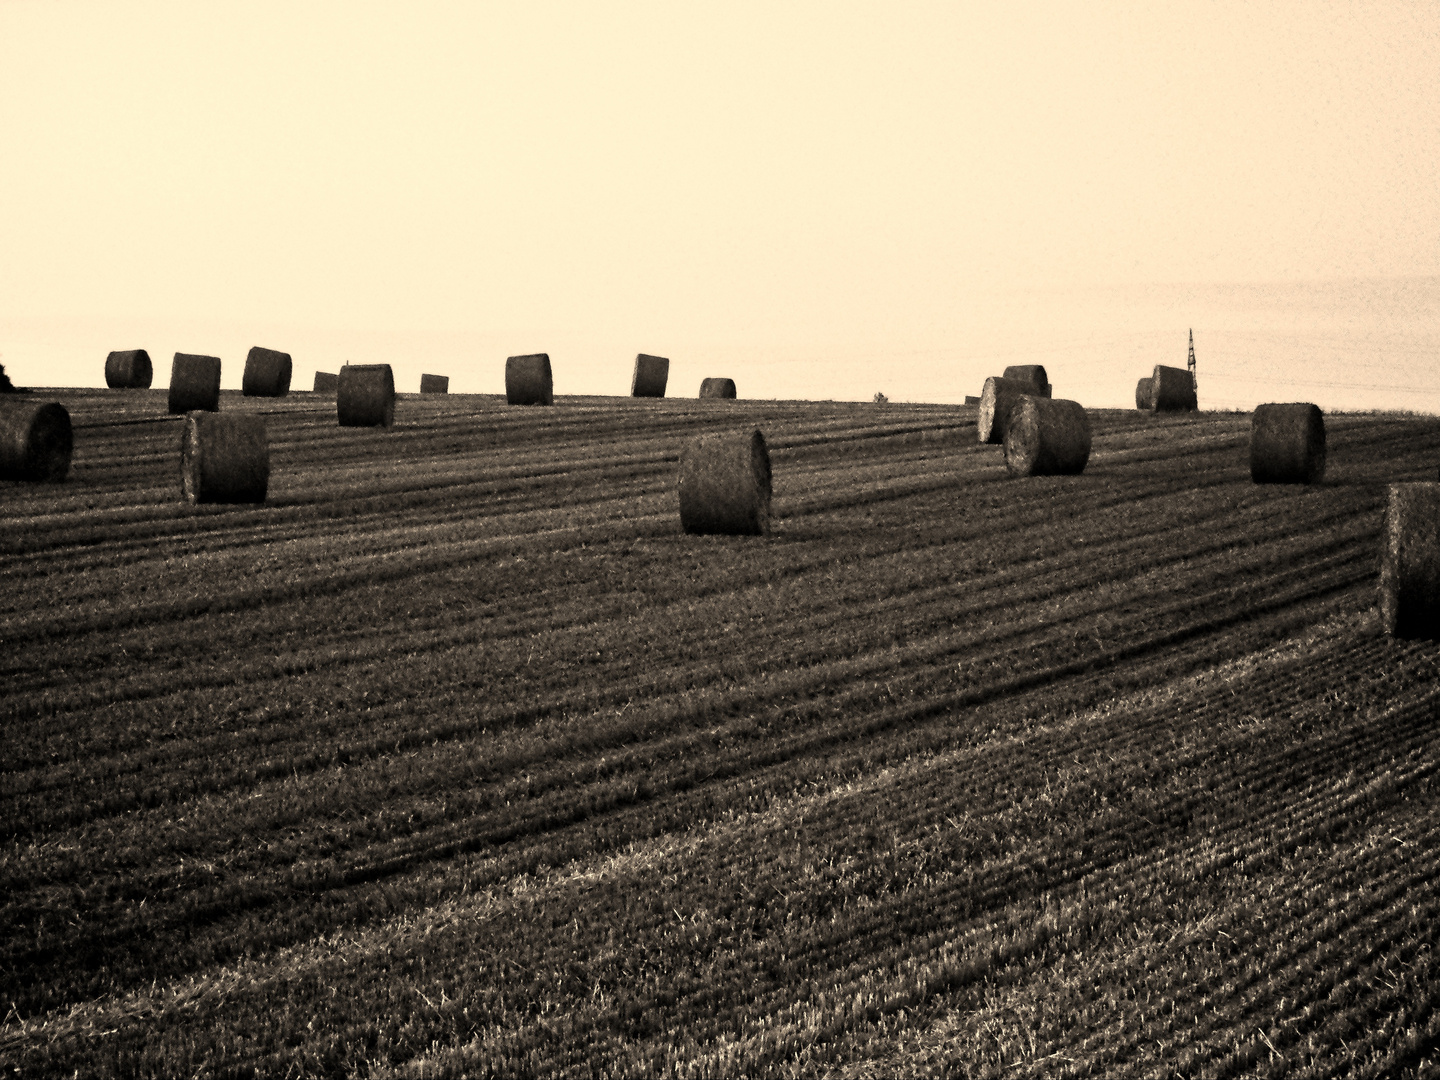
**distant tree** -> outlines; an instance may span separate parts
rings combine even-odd
[[[17,392],[17,388],[13,384],[10,379],[5,373],[3,364],[0,364],[0,393],[4,393]]]
[[[888,402],[888,397],[882,392],[877,392],[874,396],[873,401],[878,404],[883,404]]]

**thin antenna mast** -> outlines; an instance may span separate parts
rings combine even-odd
[[[1196,369],[1196,358],[1194,349],[1193,334],[1193,327],[1189,332],[1189,346],[1187,366],[1190,373],[1192,384],[1192,389],[1198,389]]]

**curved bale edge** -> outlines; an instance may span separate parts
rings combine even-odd
[[[698,396],[702,399],[736,399],[736,385],[733,379],[721,377],[708,377],[702,379]]]
[[[977,433],[979,444],[1003,444],[1009,417],[1022,397],[1033,394],[1032,386],[1028,383],[1013,381],[1002,376],[986,378],[979,401],[977,416]]]
[[[424,394],[448,394],[449,377],[444,375],[422,374],[420,380],[419,393]]]
[[[1074,475],[1083,472],[1091,452],[1092,438],[1087,412],[1076,402],[1062,399],[1056,400],[1028,395],[1022,397],[1011,413],[1004,442],[1006,468],[1013,477],[1049,475]]]
[[[263,503],[266,497],[270,470],[267,432],[264,417],[253,414],[222,414],[194,411],[186,415],[181,436],[181,484],[183,496],[189,503]]]
[[[242,395],[249,397],[283,397],[287,395],[290,387],[293,367],[290,354],[257,346],[249,350],[242,378]]]
[[[1152,411],[1196,411],[1198,407],[1197,395],[1189,370],[1156,364],[1152,375],[1151,406]]]
[[[1256,483],[1316,483],[1323,477],[1326,464],[1326,440],[1323,413],[1312,403],[1268,403],[1257,406],[1253,415],[1250,442],[1250,464],[1252,481]]]
[[[338,389],[338,374],[316,371],[312,391],[314,393],[334,395]]]
[[[668,358],[637,353],[632,380],[631,397],[664,398],[668,379],[668,371],[670,362]]]
[[[1380,604],[1384,632],[1396,637],[1440,640],[1440,482],[1391,483],[1385,525],[1385,540],[1380,579]]]
[[[1146,377],[1138,380],[1135,394],[1136,408],[1143,411],[1153,411],[1155,407],[1154,384],[1152,377]]]
[[[105,367],[106,385],[110,388],[133,389],[149,389],[153,380],[153,365],[147,351],[143,349],[134,350],[112,351],[107,356]]]
[[[73,430],[68,410],[58,402],[37,402],[16,394],[16,400],[7,396],[0,404],[0,480],[58,483],[65,480],[71,463],[73,448]]]
[[[550,359],[547,353],[539,353],[507,357],[505,377],[507,405],[553,405],[553,380]]]
[[[684,532],[692,534],[764,535],[770,531],[772,484],[771,465],[765,438],[757,428],[744,431],[701,435],[690,441],[681,451],[678,491],[681,522]]]
[[[176,352],[174,356],[168,395],[168,413],[181,414],[196,410],[219,411],[221,361],[217,357]]]
[[[1001,377],[1010,381],[1026,385],[1032,388],[1024,392],[1044,397],[1052,397],[1052,389],[1044,365],[1012,365],[1004,369]]]
[[[390,427],[394,420],[395,396],[393,372],[390,364],[371,364],[367,365],[343,365],[337,379],[337,418],[340,426],[364,427]]]

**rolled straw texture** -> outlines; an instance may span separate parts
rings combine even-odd
[[[1440,639],[1440,482],[1390,484],[1380,582],[1382,624],[1386,632],[1397,637]]]
[[[1007,422],[1012,410],[1022,397],[1034,393],[1031,383],[1018,382],[1002,377],[990,377],[985,381],[980,398],[977,415],[977,425],[978,441],[983,444],[1002,444],[1004,440]]]
[[[192,503],[264,503],[268,487],[269,467],[268,439],[264,417],[252,414],[222,414],[194,411],[186,415],[181,436],[181,481],[184,498]]]
[[[1010,414],[1004,444],[1006,467],[1012,476],[1065,475],[1082,473],[1091,451],[1091,431],[1085,409],[1074,401],[1057,400],[1027,395],[1021,398]]]
[[[343,365],[337,380],[337,418],[340,426],[392,426],[394,417],[395,395],[392,367],[388,364]]]
[[[1156,364],[1151,378],[1152,386],[1152,410],[1157,411],[1196,411],[1198,403],[1194,386],[1189,370]]]
[[[506,363],[506,387],[507,403],[513,405],[553,405],[553,381],[549,354],[542,353],[508,357]]]
[[[1141,378],[1137,383],[1135,399],[1137,409],[1145,411],[1153,411],[1155,407],[1154,398],[1154,383],[1152,377]]]
[[[337,394],[338,386],[338,376],[334,373],[316,371],[312,393]]]
[[[1250,463],[1252,479],[1255,483],[1315,483],[1323,477],[1326,463],[1326,441],[1323,415],[1318,407],[1309,403],[1269,403],[1257,406],[1253,415],[1250,442]]]
[[[217,411],[219,407],[221,361],[217,357],[181,353],[177,352],[174,356],[168,395],[168,413],[180,414],[196,410]]]
[[[1013,365],[1004,369],[1002,377],[1011,381],[1028,385],[1033,388],[1024,392],[1039,396],[1048,397],[1052,396],[1052,388],[1043,365]]]
[[[736,399],[736,385],[733,379],[720,377],[710,377],[702,379],[699,394],[699,398]]]
[[[695,534],[763,535],[770,531],[771,465],[764,436],[758,429],[747,431],[701,435],[683,447],[680,460],[679,495],[681,524],[685,532]]]
[[[0,404],[0,479],[35,482],[62,482],[68,474],[73,450],[73,433],[69,414],[63,405],[53,402],[36,402],[16,394],[17,401],[8,395]]]
[[[242,396],[283,397],[288,393],[292,375],[292,360],[290,354],[255,346],[249,350],[242,378]]]
[[[421,375],[419,392],[423,394],[447,394],[449,378],[443,375],[423,374]]]
[[[153,366],[147,351],[143,349],[137,350],[113,351],[108,354],[105,367],[106,385],[110,388],[128,388],[145,389],[151,386],[153,379]]]
[[[664,398],[668,379],[669,359],[645,354],[637,354],[633,374],[631,396]]]

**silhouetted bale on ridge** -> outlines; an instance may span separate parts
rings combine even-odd
[[[392,368],[390,364],[343,365],[337,379],[337,418],[340,426],[392,426],[394,419],[395,394]]]
[[[197,410],[218,411],[220,390],[221,362],[217,357],[177,352],[174,356],[168,396],[168,413],[181,414]]]
[[[553,405],[553,381],[550,359],[547,353],[510,356],[506,362],[506,389],[507,403],[513,405]]]
[[[242,396],[283,397],[288,393],[292,374],[292,360],[290,354],[256,346],[249,349],[242,379]]]
[[[421,374],[419,393],[424,394],[447,394],[449,379],[447,375]]]
[[[136,350],[113,351],[108,354],[105,367],[105,375],[107,388],[119,388],[148,389],[153,382],[153,365],[147,351],[143,349]]]
[[[645,354],[637,354],[632,379],[631,396],[664,398],[668,379],[669,359]]]
[[[1043,365],[1012,365],[1004,369],[1001,377],[1014,382],[1026,385],[1032,388],[1024,392],[1044,397],[1052,397],[1052,388]]]
[[[1155,411],[1195,411],[1198,406],[1194,384],[1189,369],[1156,365],[1152,375],[1151,408]]]
[[[1154,391],[1154,383],[1152,377],[1144,377],[1137,382],[1135,400],[1137,409],[1144,411],[1154,411],[1155,406]]]
[[[336,394],[338,389],[338,376],[334,373],[316,371],[312,392],[330,395]]]
[[[721,377],[710,377],[702,379],[698,398],[725,399],[736,399],[736,386],[733,379]]]

